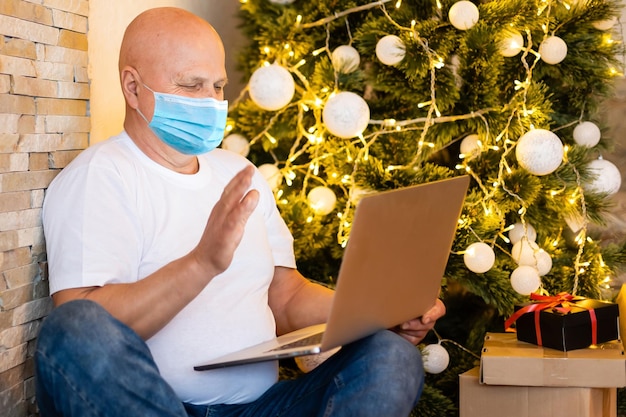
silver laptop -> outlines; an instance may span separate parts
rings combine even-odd
[[[383,329],[391,328],[411,319],[421,316],[433,306],[437,298],[469,182],[468,175],[379,193],[364,197],[357,205],[348,242],[344,252],[328,322],[289,333],[263,343],[212,360],[194,367],[198,371],[320,353],[352,342]]]

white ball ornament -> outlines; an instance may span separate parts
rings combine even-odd
[[[520,222],[514,224],[510,231],[508,232],[508,236],[512,244],[518,243],[524,236],[530,241],[536,241],[537,234],[535,228],[531,225],[527,223],[525,225]]]
[[[277,190],[282,182],[282,175],[279,169],[276,165],[267,163],[260,166],[258,168],[260,172],[265,179],[272,190]]]
[[[239,154],[247,158],[250,150],[250,145],[248,140],[244,136],[235,133],[231,133],[223,140],[222,144],[222,148]]]
[[[536,262],[535,266],[540,276],[543,276],[550,272],[552,265],[552,259],[549,253],[541,249],[535,254]]]
[[[514,31],[507,31],[505,37],[500,41],[498,45],[500,53],[505,57],[511,57],[515,56],[520,53],[524,46],[524,39],[521,33]]]
[[[422,348],[421,351],[423,359],[423,363],[424,369],[427,373],[434,374],[438,374],[445,370],[448,366],[450,358],[448,353],[446,349],[440,344],[431,344]]]
[[[475,242],[468,246],[464,254],[464,262],[468,269],[476,273],[485,273],[493,267],[495,260],[495,254],[492,248],[488,244],[481,242]]]
[[[464,138],[461,142],[460,147],[460,151],[466,158],[470,158],[479,154],[480,154],[481,150],[480,142],[478,134],[470,134]]]
[[[618,168],[610,161],[603,159],[597,159],[590,162],[587,166],[591,174],[595,175],[594,179],[587,183],[587,190],[597,193],[605,193],[611,195],[617,193],[621,186],[621,174]]]
[[[532,174],[539,176],[550,174],[556,170],[561,164],[564,152],[563,145],[558,136],[549,130],[541,129],[534,129],[524,134],[519,140],[516,147],[516,157],[520,165]]]
[[[568,48],[566,43],[559,37],[555,36],[551,36],[542,41],[539,47],[539,53],[542,60],[548,64],[553,65],[557,64],[563,61],[567,55]]]
[[[331,55],[331,59],[334,69],[338,72],[347,74],[353,72],[357,70],[360,64],[360,55],[357,50],[353,47],[349,45],[341,45],[334,50]]]
[[[398,36],[392,35],[387,35],[380,39],[377,43],[375,50],[377,58],[384,64],[390,66],[396,65],[402,61],[406,54],[406,46],[402,40]]]
[[[522,295],[528,295],[538,290],[541,284],[541,280],[538,272],[535,267],[527,265],[522,265],[515,269],[511,274],[510,281],[512,286],[515,291]]]
[[[330,213],[334,210],[336,203],[336,196],[334,192],[329,188],[323,186],[319,186],[310,190],[307,195],[307,199],[310,206],[317,214],[326,215]]]
[[[536,265],[536,254],[540,249],[538,245],[533,241],[524,238],[519,241],[513,245],[511,253],[512,258],[520,265]]]
[[[598,30],[605,31],[607,31],[613,28],[617,22],[619,20],[615,16],[608,19],[593,22],[592,24],[594,28]]]
[[[462,0],[453,4],[450,9],[448,15],[450,22],[454,27],[460,30],[467,30],[474,26],[479,21],[479,11],[477,6],[470,1]]]
[[[281,109],[291,101],[295,92],[295,83],[293,77],[287,69],[277,64],[270,65],[261,67],[254,71],[249,81],[249,93],[252,100],[260,107],[265,110],[272,111]]]
[[[576,233],[582,229],[586,226],[586,220],[581,214],[577,213],[572,213],[564,217],[565,222],[573,233]]]
[[[323,121],[328,131],[337,137],[347,139],[355,137],[361,134],[368,125],[370,117],[370,110],[366,101],[360,96],[351,92],[340,92],[330,97],[325,104],[322,115]]]
[[[295,0],[269,0],[271,3],[281,5],[286,5],[294,3]]]
[[[596,124],[586,121],[581,123],[576,126],[573,132],[573,137],[576,143],[579,145],[587,147],[592,147],[599,143],[601,136],[601,130]]]

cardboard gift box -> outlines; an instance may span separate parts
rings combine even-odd
[[[459,396],[460,417],[540,417],[544,416],[555,417],[617,417],[617,412],[616,388],[551,387],[490,385],[479,384],[479,368],[477,367],[459,376]]]
[[[564,352],[519,341],[513,333],[487,333],[481,355],[480,366],[480,383],[495,385],[541,386],[617,388],[626,386],[626,359],[621,341],[609,342],[587,348]]]
[[[593,345],[619,339],[619,306],[614,303],[580,297],[575,297],[568,295],[560,295],[553,297],[546,297],[534,295],[535,302],[515,307],[515,313],[507,323],[515,321],[518,340],[554,349],[566,351],[584,348]]]

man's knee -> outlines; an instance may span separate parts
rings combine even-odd
[[[86,300],[75,300],[63,304],[52,311],[44,321],[38,337],[38,345],[45,345],[52,343],[57,346],[64,341],[82,343],[81,339],[85,338],[106,321],[108,313],[98,304],[92,301]]]
[[[53,310],[44,321],[38,337],[37,344],[36,356],[51,356],[73,354],[76,359],[80,358],[97,357],[101,355],[115,355],[117,347],[124,348],[119,344],[127,336],[140,338],[115,319],[101,306],[95,302],[87,300],[75,300],[63,304]]]
[[[409,379],[414,379],[420,385],[424,375],[424,370],[420,350],[405,339],[395,333],[388,331],[381,331],[372,336],[371,341],[376,358],[373,358],[376,362],[380,363],[382,367],[398,376],[404,376]]]

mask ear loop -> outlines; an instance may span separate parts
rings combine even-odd
[[[139,107],[137,107],[136,110],[138,114],[142,117],[149,127],[150,123],[150,122],[145,116],[139,109]],[[154,96],[155,92],[154,90],[153,90],[144,83],[142,82],[140,83],[147,89],[153,93]]]

